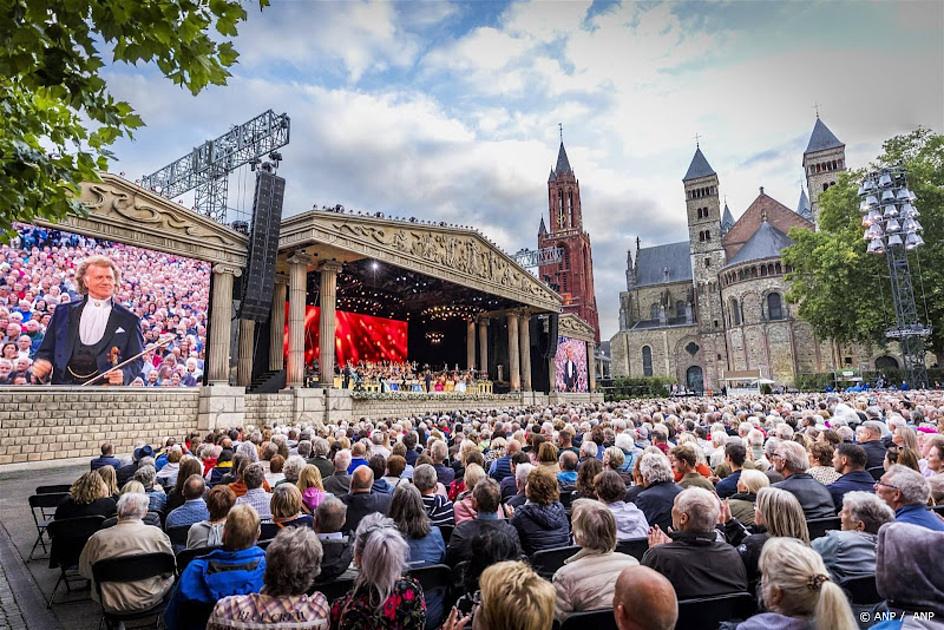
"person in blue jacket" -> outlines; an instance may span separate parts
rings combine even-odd
[[[227,516],[223,532],[223,546],[192,560],[181,575],[165,611],[165,624],[169,630],[188,630],[205,627],[210,614],[217,601],[225,596],[250,594],[259,592],[263,585],[266,565],[265,552],[256,545],[261,532],[259,515],[249,504],[235,505]]]

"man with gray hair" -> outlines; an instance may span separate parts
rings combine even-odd
[[[525,492],[528,476],[535,466],[527,463],[517,464],[515,471],[515,480],[517,493],[508,499],[505,503],[513,508],[517,508],[525,504],[527,500]]]
[[[324,478],[324,487],[325,491],[338,496],[346,494],[350,491],[351,481],[351,477],[348,473],[348,468],[352,461],[352,454],[350,450],[346,449],[341,449],[334,455],[334,472],[329,476]]]
[[[437,472],[430,464],[420,464],[413,472],[413,483],[421,493],[424,506],[433,526],[448,526],[453,527],[455,524],[453,503],[445,496],[437,493]]]
[[[353,557],[353,544],[351,538],[342,532],[347,513],[347,506],[340,500],[332,496],[326,496],[315,510],[313,526],[321,543],[323,551],[322,570],[318,578],[319,583],[331,582],[344,574],[349,570]]]
[[[257,513],[260,519],[264,520],[271,519],[272,515],[270,505],[272,495],[263,488],[263,484],[265,480],[265,473],[263,467],[258,463],[253,463],[248,465],[243,469],[242,476],[247,489],[245,494],[237,498],[236,503],[238,505],[246,504],[252,506]]]
[[[715,528],[720,510],[717,497],[702,488],[689,488],[676,495],[672,511],[672,536],[665,533],[661,527],[654,525],[649,536],[649,548],[643,557],[642,564],[657,571],[666,577],[674,586],[678,600],[747,591],[747,578],[745,566],[736,549],[727,543],[718,541]]]
[[[88,580],[92,580],[92,567],[100,560],[153,553],[164,553],[173,556],[173,550],[168,536],[158,527],[147,525],[142,520],[148,512],[148,496],[138,493],[128,493],[121,496],[117,504],[118,521],[115,526],[100,530],[91,536],[82,551],[79,561],[79,573]],[[174,584],[174,574],[160,575],[133,582],[109,582],[102,585],[102,607],[110,612],[129,612],[146,610],[158,604]],[[98,601],[97,589],[93,585],[91,592],[94,599]]]
[[[882,442],[883,424],[875,420],[868,420],[860,425],[856,430],[856,438],[858,443],[865,451],[867,456],[866,469],[876,468],[883,466],[886,452],[886,448]]]
[[[306,463],[316,466],[321,474],[323,480],[326,480],[334,474],[334,466],[327,456],[330,450],[328,440],[318,437],[313,440],[312,456]]]
[[[631,493],[627,493],[627,501],[634,503],[645,515],[647,522],[651,525],[657,525],[667,532],[671,522],[671,511],[676,496],[682,491],[681,487],[674,483],[674,476],[668,458],[660,453],[646,452],[641,457],[639,470],[642,477],[644,489],[633,497]]]
[[[944,531],[944,519],[929,510],[927,504],[930,494],[930,487],[927,480],[918,472],[899,464],[894,464],[888,470],[875,485],[876,493],[895,513],[896,522],[913,524],[935,531]]]
[[[834,581],[839,582],[847,579],[875,575],[877,535],[882,525],[894,521],[895,517],[894,512],[882,500],[872,493],[863,491],[851,491],[843,495],[840,513],[841,530],[829,530],[826,535],[811,541],[811,547],[820,554]]]
[[[819,518],[835,517],[835,507],[830,493],[825,486],[806,472],[809,467],[809,460],[806,450],[797,442],[783,440],[772,455],[772,462],[776,471],[784,477],[783,481],[774,484],[772,486],[788,491],[798,499],[807,520]]]

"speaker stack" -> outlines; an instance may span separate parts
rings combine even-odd
[[[275,268],[278,250],[285,183],[285,179],[261,168],[257,173],[254,202],[252,228],[250,238],[249,260],[242,284],[243,288],[239,319],[259,321],[266,321],[269,316],[274,288]]]

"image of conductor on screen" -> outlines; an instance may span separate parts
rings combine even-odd
[[[97,378],[108,370],[144,351],[144,342],[139,319],[132,311],[116,302],[114,296],[120,286],[121,272],[109,257],[96,255],[84,259],[77,267],[76,280],[81,298],[57,306],[35,358],[31,373],[37,382],[50,382],[55,385],[80,385],[92,380],[101,385],[128,385],[140,375],[144,361],[141,356],[103,377]]]

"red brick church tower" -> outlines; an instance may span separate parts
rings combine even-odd
[[[556,264],[542,265],[539,269],[539,277],[558,291],[564,299],[564,313],[574,313],[593,327],[596,334],[596,343],[600,341],[599,322],[594,290],[591,243],[588,233],[583,230],[579,183],[571,167],[562,141],[561,140],[556,166],[551,171],[548,181],[549,225],[541,219],[538,235],[538,248],[558,247],[562,249],[562,261]]]

